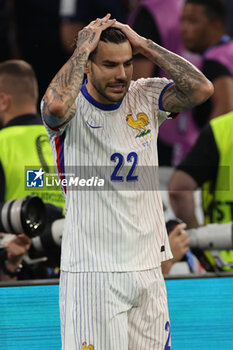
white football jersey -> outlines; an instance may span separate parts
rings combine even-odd
[[[78,272],[136,271],[150,269],[159,266],[162,261],[172,258],[166,230],[162,202],[157,184],[158,176],[152,176],[150,169],[156,169],[158,165],[157,146],[158,125],[168,117],[168,113],[159,109],[163,92],[172,82],[165,78],[150,78],[132,81],[128,92],[121,102],[111,105],[104,105],[94,100],[88,93],[84,84],[76,100],[76,115],[69,123],[58,130],[52,130],[46,124],[58,172],[64,174],[59,177],[67,180],[67,186],[63,186],[63,191],[66,201],[66,215],[62,243],[61,269],[65,271]],[[66,173],[76,177],[76,185],[70,186],[69,177]],[[81,185],[80,179],[89,180],[90,186]],[[88,179],[82,174],[87,175],[86,170],[88,168]]]

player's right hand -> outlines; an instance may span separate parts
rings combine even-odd
[[[106,16],[102,18],[98,18],[94,21],[90,22],[90,24],[85,27],[79,32],[78,37],[77,44],[77,48],[85,48],[89,49],[90,52],[94,51],[98,44],[102,31],[111,26],[116,22],[116,19],[110,19],[111,15],[112,14],[107,14]]]

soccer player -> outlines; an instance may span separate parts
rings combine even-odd
[[[106,349],[110,350],[143,349],[170,349],[170,326],[165,285],[161,270],[161,261],[172,258],[169,247],[160,195],[155,191],[137,189],[137,184],[140,180],[139,172],[144,178],[144,185],[151,181],[147,176],[149,166],[157,166],[157,150],[156,143],[159,124],[171,114],[193,106],[206,100],[213,92],[212,85],[201,72],[185,60],[135,33],[130,27],[110,18],[109,14],[103,18],[94,20],[79,33],[76,48],[72,56],[56,75],[49,86],[42,101],[42,112],[44,121],[47,128],[59,172],[64,181],[67,166],[77,166],[77,173],[81,166],[113,168],[111,175],[105,179],[112,191],[94,190],[73,190],[62,181],[64,195],[66,199],[66,215],[62,243],[60,290],[60,305],[62,349]],[[164,78],[141,79],[135,82],[131,81],[133,55],[137,51],[148,57],[170,76],[171,80]],[[118,183],[126,183],[126,190],[118,190]],[[83,84],[84,72],[88,78]],[[146,171],[140,172],[140,167]]]

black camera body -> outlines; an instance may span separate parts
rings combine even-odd
[[[31,238],[37,236],[41,234],[45,228],[47,215],[45,206],[43,202],[39,197],[30,195],[20,199],[12,200],[0,204],[0,232],[12,233],[17,234],[24,233]]]
[[[0,232],[7,233],[7,234],[0,238],[0,259],[5,256],[5,250],[4,243],[13,239],[15,235],[24,233],[32,239],[32,243],[28,253],[30,258],[38,257],[42,254],[46,254],[48,256],[60,256],[60,254],[56,254],[60,251],[63,227],[64,223],[64,216],[61,208],[49,203],[44,203],[39,197],[30,195],[16,200],[11,200],[0,204]]]

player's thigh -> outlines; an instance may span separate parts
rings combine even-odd
[[[78,350],[83,348],[99,350],[107,349],[116,350],[128,350],[128,341],[127,326],[128,328],[127,312],[130,306],[124,299],[123,293],[114,291],[120,291],[120,285],[121,281],[117,282],[117,278],[113,281],[111,277],[112,273],[71,273],[61,272],[60,285],[60,310],[61,326],[62,350]]]
[[[143,350],[147,349],[154,350],[166,350],[170,349],[170,325],[167,301],[167,294],[164,279],[160,268],[151,270],[139,272],[136,273],[139,292],[139,296],[136,307],[128,312],[129,332],[128,331],[129,341],[129,350]]]

